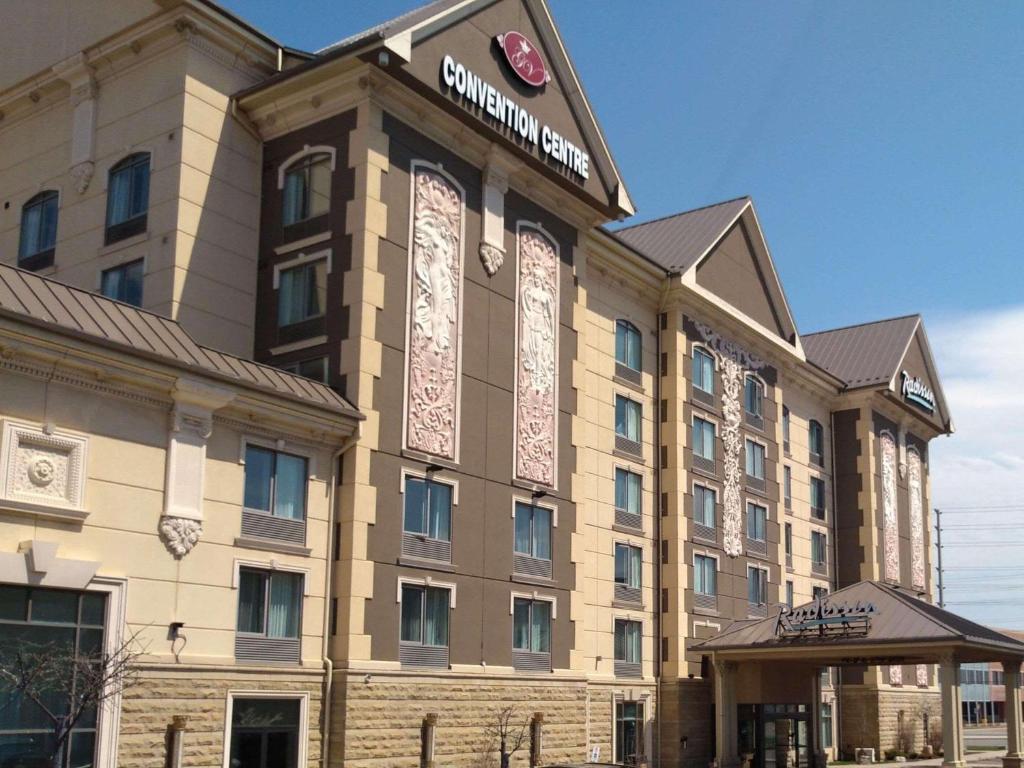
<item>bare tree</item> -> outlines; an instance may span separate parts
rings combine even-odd
[[[505,707],[498,712],[495,723],[487,728],[487,733],[492,743],[497,742],[500,759],[500,768],[509,768],[512,756],[523,747],[529,733],[529,720],[524,721],[521,726],[512,722],[517,713],[513,707]]]
[[[137,660],[141,653],[136,642],[137,633],[133,633],[129,638],[112,651],[83,652],[71,643],[26,643],[14,644],[0,653],[0,713],[10,707],[22,707],[29,701],[50,724],[53,739],[51,753],[46,756],[54,767],[61,766],[72,731],[83,718],[94,713],[98,714],[105,704],[135,683],[137,679]]]

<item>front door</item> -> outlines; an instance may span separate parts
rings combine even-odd
[[[810,713],[806,705],[743,705],[739,707],[739,749],[742,757],[751,754],[751,765],[755,768],[810,768],[810,742],[809,737]]]
[[[642,763],[644,754],[644,706],[642,702],[636,701],[618,701],[616,705],[615,761],[620,764],[634,766]]]

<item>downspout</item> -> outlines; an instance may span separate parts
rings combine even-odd
[[[838,573],[839,569],[838,552],[838,495],[836,465],[835,413],[830,407],[830,431],[829,435],[831,472],[833,489],[832,496],[832,530],[831,534],[833,557],[832,592],[838,590]],[[836,730],[836,737],[834,746],[836,758],[840,760],[843,741],[842,736],[842,681],[843,667],[838,665],[836,683],[834,687],[835,699],[835,711],[833,719]]]
[[[334,546],[334,537],[336,512],[335,505],[337,496],[336,490],[342,478],[340,468],[341,458],[361,438],[362,426],[361,420],[354,431],[332,455],[328,505],[328,528],[325,573],[322,655],[322,661],[325,672],[324,694],[321,704],[323,728],[321,743],[321,763],[324,768],[329,766],[329,748],[331,717],[331,698],[333,678],[333,663],[329,653],[331,604],[332,606],[331,589],[333,580]]]

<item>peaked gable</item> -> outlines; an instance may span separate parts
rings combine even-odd
[[[434,98],[478,130],[493,133],[499,143],[514,153],[525,153],[566,185],[592,199],[611,214],[633,214],[632,204],[546,5],[542,0],[474,0],[443,5],[434,16],[421,19],[414,28],[395,33],[408,44],[408,59],[400,70],[427,87]],[[518,51],[526,50],[535,64],[539,59],[548,76],[538,86],[527,83],[510,63],[499,41],[511,32]],[[395,49],[404,49],[396,40]]]
[[[952,431],[951,419],[923,325],[919,322],[892,377],[890,387],[899,400],[937,428],[945,432]]]

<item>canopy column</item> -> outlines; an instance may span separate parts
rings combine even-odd
[[[963,730],[961,712],[960,668],[954,657],[950,654],[942,657],[939,670],[940,676],[942,712],[943,746],[944,754],[942,766],[946,768],[964,768],[965,762],[963,744]]]
[[[821,721],[822,699],[822,676],[827,668],[816,667],[812,669],[813,676],[812,685],[813,697],[812,695],[811,732],[810,745],[814,768],[827,768],[827,758],[822,745],[822,728]]]
[[[1021,660],[1003,661],[1003,666],[1005,678],[1005,715],[1007,730],[1007,753],[1003,760],[1003,768],[1022,768],[1024,741],[1024,731],[1022,725],[1021,686]]]
[[[736,662],[726,661],[714,658],[715,684],[716,736],[716,760],[718,768],[735,768],[739,767],[737,710],[735,688]]]

